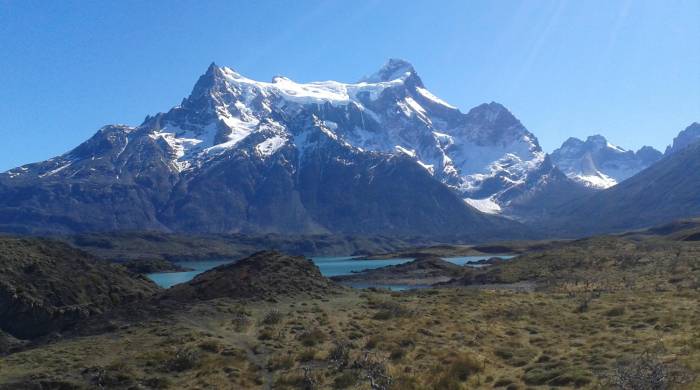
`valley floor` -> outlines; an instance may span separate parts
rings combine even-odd
[[[536,293],[466,289],[437,289],[398,293],[349,291],[343,295],[314,300],[243,305],[228,299],[199,303],[165,318],[120,329],[112,333],[73,339],[11,355],[1,360],[0,375],[5,383],[19,383],[30,376],[35,383],[72,383],[88,387],[131,388],[138,384],[151,388],[314,388],[370,388],[369,376],[375,375],[375,382],[390,378],[394,389],[519,388],[549,386],[609,388],[618,364],[648,356],[660,363],[671,363],[683,373],[700,372],[700,294],[674,291],[604,293],[581,310],[581,297],[564,293]]]
[[[250,301],[225,298],[175,305],[141,321],[117,316],[102,333],[69,338],[11,354],[0,359],[0,389],[146,388],[199,389],[489,389],[590,388],[595,389],[700,388],[700,246],[693,242],[671,242],[660,240],[631,240],[615,237],[581,240],[478,270],[445,287],[398,292],[341,288],[322,295]],[[507,288],[524,282],[536,286],[532,290]],[[657,380],[669,387],[640,387]]]

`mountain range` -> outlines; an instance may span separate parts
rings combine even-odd
[[[598,192],[578,202],[562,207],[552,213],[556,217],[547,222],[556,231],[580,234],[588,234],[619,231],[646,227],[692,216],[700,216],[700,143],[696,142],[675,149],[662,159],[636,175],[607,190]]]
[[[551,156],[555,165],[570,178],[586,186],[602,189],[609,188],[631,177],[661,159],[662,153],[651,147],[645,146],[635,152],[623,149],[608,142],[606,138],[600,135],[589,136],[585,141],[575,138],[568,138],[561,147],[552,152]]]
[[[443,236],[473,240],[532,237],[547,220],[558,221],[596,199],[665,160],[700,134],[695,123],[680,135],[662,158],[661,153],[646,146],[635,153],[612,145],[601,136],[568,140],[548,157],[535,137],[506,107],[494,102],[480,105],[464,113],[429,92],[410,63],[392,58],[379,70],[355,83],[326,82],[298,83],[280,76],[267,83],[250,79],[229,68],[212,64],[196,83],[190,95],[169,111],[147,117],[140,126],[109,125],[102,128],[91,138],[66,154],[0,173],[0,230],[24,233],[69,233],[87,231],[142,230],[217,233],[246,232],[312,234],[323,233]]]

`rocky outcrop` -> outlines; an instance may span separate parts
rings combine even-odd
[[[275,300],[285,297],[317,297],[326,295],[340,288],[328,279],[321,275],[320,271],[311,260],[297,256],[289,256],[275,251],[263,251],[231,264],[220,266],[199,275],[189,282],[177,285],[164,292],[163,298],[181,301],[202,301],[220,298],[231,298],[245,300]]]
[[[159,289],[155,284],[143,277],[132,274],[120,267],[104,263],[85,253],[60,242],[36,239],[0,238],[0,329],[18,338],[35,338],[52,332],[65,330],[80,321],[122,305],[142,300],[156,293]]]

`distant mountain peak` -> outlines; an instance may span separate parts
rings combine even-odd
[[[407,81],[407,80],[412,79],[417,81],[418,86],[422,86],[422,82],[419,77],[412,64],[406,60],[395,58],[390,58],[378,71],[371,75],[365,77],[360,80],[361,82],[374,83],[385,82],[397,80]]]
[[[572,137],[566,140],[559,149],[552,152],[552,160],[557,167],[570,178],[589,187],[602,189],[610,187],[634,175],[660,159],[661,153],[650,147],[643,147],[636,153],[612,144],[603,135],[598,134],[587,137],[585,141]]]
[[[700,141],[700,123],[694,122],[683,130],[673,139],[673,143],[666,148],[665,155],[671,154],[681,150],[695,143]]]
[[[468,115],[480,116],[486,118],[493,118],[498,117],[507,119],[519,122],[515,117],[506,107],[501,104],[493,101],[489,103],[483,103],[469,110]]]
[[[606,137],[603,136],[599,134],[596,134],[589,136],[586,138],[586,142],[591,143],[597,145],[606,145],[608,141],[607,141]]]

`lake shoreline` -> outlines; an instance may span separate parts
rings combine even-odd
[[[333,257],[314,257],[310,258],[320,270],[323,276],[330,278],[357,274],[370,270],[403,264],[411,262],[414,258],[405,258],[379,259],[371,260],[356,256],[335,256]],[[178,266],[192,269],[191,271],[179,272],[158,272],[143,274],[163,288],[169,288],[175,285],[187,282],[201,273],[221,265],[232,263],[238,260],[211,260],[199,260],[176,262]],[[460,256],[443,258],[447,261],[462,266],[470,264],[475,267],[481,266],[494,256]],[[403,286],[431,284],[434,283],[402,283]],[[391,284],[375,283],[380,287]],[[372,283],[370,287],[376,285]]]

